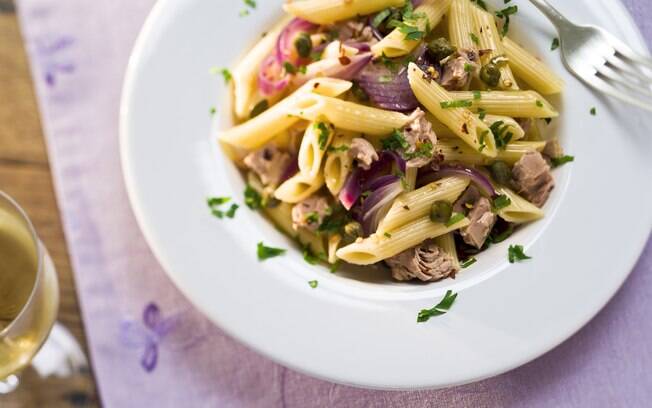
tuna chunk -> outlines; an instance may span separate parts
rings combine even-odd
[[[361,138],[354,138],[348,151],[348,154],[351,159],[356,160],[359,166],[366,170],[368,170],[373,162],[378,160],[379,157],[374,147],[370,142],[365,139]]]
[[[312,196],[293,206],[291,214],[293,224],[293,228],[296,230],[303,228],[310,231],[315,232],[322,223],[330,211],[330,207],[327,199],[321,196]]]
[[[481,197],[481,195],[479,191],[474,185],[470,185],[458,199],[454,204],[453,211],[457,213],[467,214],[470,209],[472,209],[475,204]]]
[[[405,155],[408,160],[406,164],[410,167],[420,168],[425,166],[433,160],[434,152],[434,148],[437,143],[437,137],[430,122],[426,119],[425,114],[419,107],[409,117],[409,121],[403,130],[403,135],[407,142],[409,147],[405,149]]]
[[[438,246],[429,240],[425,242],[405,251],[385,261],[391,269],[393,278],[400,281],[406,281],[414,279],[418,279],[422,281],[437,281],[450,276],[454,277],[459,269],[455,264],[453,258]]]
[[[497,219],[497,215],[492,212],[491,202],[486,197],[480,197],[473,206],[473,207],[467,215],[470,221],[469,225],[461,230],[461,235],[466,243],[479,249],[483,246]]]
[[[479,75],[480,65],[478,52],[472,49],[461,49],[454,54],[447,58],[443,66],[443,71],[440,82],[441,86],[450,91],[461,90],[468,89],[473,76]]]
[[[282,180],[282,178],[292,159],[288,153],[280,150],[275,145],[269,145],[250,153],[244,159],[244,164],[250,169],[257,174],[264,186],[277,186]]]
[[[512,172],[514,183],[518,193],[537,206],[542,207],[545,203],[554,187],[555,183],[551,173],[550,167],[539,152],[533,151],[525,154],[521,158],[514,166]]]

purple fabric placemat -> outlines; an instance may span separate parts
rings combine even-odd
[[[322,406],[345,407],[517,406],[536,407],[647,407],[652,396],[652,319],[648,316],[652,306],[652,242],[620,292],[590,324],[554,351],[518,369],[495,378],[465,386],[439,391],[387,392],[357,389],[314,379],[279,366],[229,338],[189,305],[167,278],[145,244],[132,215],[123,184],[118,153],[118,115],[121,86],[128,57],[137,34],[155,0],[19,0],[19,11],[31,61],[61,210],[72,259],[90,348],[101,397],[106,407],[303,407]],[[648,0],[624,0],[652,44],[652,3]]]

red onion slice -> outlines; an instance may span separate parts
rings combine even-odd
[[[396,198],[404,191],[400,178],[396,176],[389,176],[394,178],[393,182],[377,189],[364,201],[362,208],[362,226],[366,236],[376,231],[383,216],[384,217]]]
[[[485,195],[489,197],[495,197],[497,194],[491,182],[486,176],[476,169],[462,165],[442,165],[437,172],[430,172],[419,178],[419,185],[422,186],[446,177],[457,176],[469,178],[482,192]]]
[[[339,60],[332,60],[333,65],[323,70],[318,72],[319,76],[324,77],[336,78],[346,80],[350,80],[358,74],[372,59],[372,53],[369,52],[360,54],[350,57],[348,57],[350,61],[347,65],[343,65]],[[311,79],[316,77],[317,72],[313,72],[312,74],[296,76],[295,85],[299,86]],[[321,61],[317,64],[325,62]]]
[[[339,194],[339,199],[341,203],[347,211],[351,209],[355,204],[358,200],[361,195],[362,191],[360,180],[362,170],[358,168],[353,171],[348,177],[342,189]]]
[[[269,55],[262,63],[258,75],[258,86],[260,91],[263,95],[268,96],[278,93],[288,86],[290,78],[287,74],[282,77],[282,69],[273,55]]]
[[[301,59],[293,53],[294,46],[293,42],[298,34],[304,32],[308,33],[318,28],[319,26],[308,21],[299,18],[295,18],[284,28],[277,39],[275,56],[277,61],[281,67],[284,62],[288,61],[295,65],[300,65]]]

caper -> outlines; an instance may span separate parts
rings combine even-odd
[[[449,202],[440,200],[433,203],[431,207],[430,214],[430,221],[438,223],[445,223],[449,221],[452,215],[453,210],[452,206]]]
[[[492,176],[497,183],[505,185],[509,185],[511,178],[512,173],[510,167],[503,161],[498,160],[492,163],[490,167],[491,172]]]
[[[491,87],[497,87],[500,81],[501,73],[499,67],[494,64],[490,63],[483,66],[480,72],[480,76],[481,80]]]
[[[431,41],[428,44],[428,49],[437,62],[438,62],[451,55],[457,50],[453,45],[452,46],[446,38],[441,37]]]
[[[355,221],[351,221],[345,225],[344,230],[345,234],[353,239],[355,239],[363,235],[363,233],[361,224]]]
[[[312,41],[309,34],[305,33],[301,33],[296,37],[294,44],[296,50],[298,54],[301,58],[305,58],[309,57],[312,51]]]

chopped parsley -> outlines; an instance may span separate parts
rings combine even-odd
[[[244,192],[244,200],[246,205],[252,210],[256,210],[262,208],[262,197],[259,192],[249,185],[247,185]]]
[[[440,107],[444,109],[459,108],[465,108],[473,106],[473,102],[469,100],[454,100],[452,101],[446,101],[440,102]]]
[[[226,211],[222,210],[220,207],[228,202],[232,199],[229,197],[212,197],[207,199],[207,204],[212,214],[216,217],[222,219],[225,215],[229,218],[234,218],[236,210],[240,207],[236,204],[232,204],[230,208]]]
[[[535,100],[537,101],[535,103],[537,107],[543,108],[544,106],[543,102],[540,100]]]
[[[329,130],[327,125],[323,122],[319,122],[314,126],[318,129],[319,133],[318,140],[320,150],[325,150],[327,146],[329,137],[330,135],[330,130]]]
[[[294,42],[294,46],[298,54],[301,58],[305,58],[309,57],[313,50],[312,47],[312,41],[310,35],[307,33],[302,33],[297,36]]]
[[[392,13],[391,9],[386,9],[380,12],[372,19],[371,24],[373,27],[378,28]]]
[[[215,114],[217,111],[216,106],[215,108],[214,106],[209,109],[209,113],[211,116],[215,115]]]
[[[487,111],[484,109],[479,107],[478,112],[480,120],[484,120],[487,114]]]
[[[436,305],[430,309],[425,309],[421,310],[418,314],[417,321],[419,323],[427,322],[430,318],[442,315],[448,312],[454,303],[457,297],[457,293],[454,293],[450,290],[448,290],[445,295],[443,299]]]
[[[461,263],[460,266],[462,269],[466,269],[478,261],[477,260],[475,257],[470,257]]]
[[[473,99],[476,100],[480,100],[482,97],[481,91],[475,90],[473,92]]]
[[[325,256],[324,254],[320,254],[320,256],[315,255],[312,251],[309,246],[304,246],[303,249],[303,257],[306,262],[312,265],[314,265],[318,264],[321,260],[325,260]]]
[[[564,164],[575,161],[574,160],[574,156],[564,155],[564,156],[553,158],[551,158],[551,163],[554,168],[558,167]]]
[[[468,73],[471,73],[473,70],[474,66],[472,64],[466,63],[465,63],[464,67],[464,71]]]
[[[423,32],[419,27],[402,22],[395,22],[394,26],[395,25],[401,33],[405,34],[405,40],[420,40],[424,38],[426,34],[424,30]]]
[[[404,159],[409,160],[416,158],[422,157],[423,158],[431,158],[433,154],[434,145],[430,142],[426,142],[418,145],[414,152],[404,152]]]
[[[336,262],[331,265],[330,264],[329,270],[331,273],[335,273],[339,268],[340,267],[340,263],[341,262],[337,261]]]
[[[453,213],[451,217],[445,224],[446,227],[450,227],[456,224],[461,221],[465,218],[465,215],[461,213]]]
[[[318,281],[316,280],[312,280],[308,282],[309,286],[314,289],[317,288],[318,284]]]
[[[486,142],[486,137],[489,133],[490,132],[486,130],[480,135],[479,140],[478,140],[480,145],[478,149],[479,151],[480,152],[481,152],[487,147]]]
[[[484,0],[471,0],[471,2],[476,4],[481,8],[484,10],[487,10],[487,6]]]
[[[350,148],[350,146],[346,145],[339,145],[341,146],[333,147],[335,146],[331,146],[326,150],[331,153],[336,153],[348,151]]]
[[[560,44],[560,42],[558,38],[554,38],[552,41],[551,47],[551,51],[553,51],[559,48]]]
[[[263,99],[255,105],[250,114],[250,118],[253,118],[259,115],[265,111],[269,108],[269,103],[267,99]]]
[[[489,127],[492,133],[496,142],[496,147],[504,150],[513,137],[513,133],[508,131],[509,126],[502,121],[496,121]]]
[[[257,5],[255,0],[244,0],[245,5],[251,8],[256,8]]]
[[[386,232],[383,234],[386,238],[391,238],[392,236],[390,233]]]
[[[473,33],[469,33],[469,35],[474,44],[479,45],[479,39],[477,35]]]
[[[249,7],[240,11],[239,14],[240,17],[248,16],[250,14],[250,10],[248,9],[255,9],[257,5],[255,0],[243,0],[246,7]]]
[[[382,146],[384,150],[391,150],[395,151],[409,148],[409,144],[403,135],[401,131],[395,129],[390,136],[382,140]]]
[[[222,76],[224,80],[224,83],[227,84],[231,81],[232,77],[231,71],[226,68],[223,68],[219,70],[219,72]]]
[[[594,107],[592,107],[590,111],[590,113],[592,116],[596,116],[597,112],[597,109]]]
[[[257,255],[259,262],[264,260],[282,255],[287,251],[279,248],[268,247],[263,244],[263,242],[259,242],[257,245]]]
[[[511,204],[511,200],[508,196],[504,195],[497,195],[493,200],[492,206],[493,206],[494,211],[498,211],[507,207]]]
[[[501,10],[496,12],[496,16],[504,20],[503,27],[501,34],[502,38],[508,33],[509,29],[510,21],[510,17],[518,12],[518,6],[514,5]]]
[[[519,261],[523,261],[531,258],[524,253],[524,249],[522,245],[511,245],[508,249],[508,259],[510,263],[514,263]]]
[[[319,214],[315,211],[311,211],[313,212],[308,213],[305,218],[305,222],[309,224],[315,224],[319,222]]]

